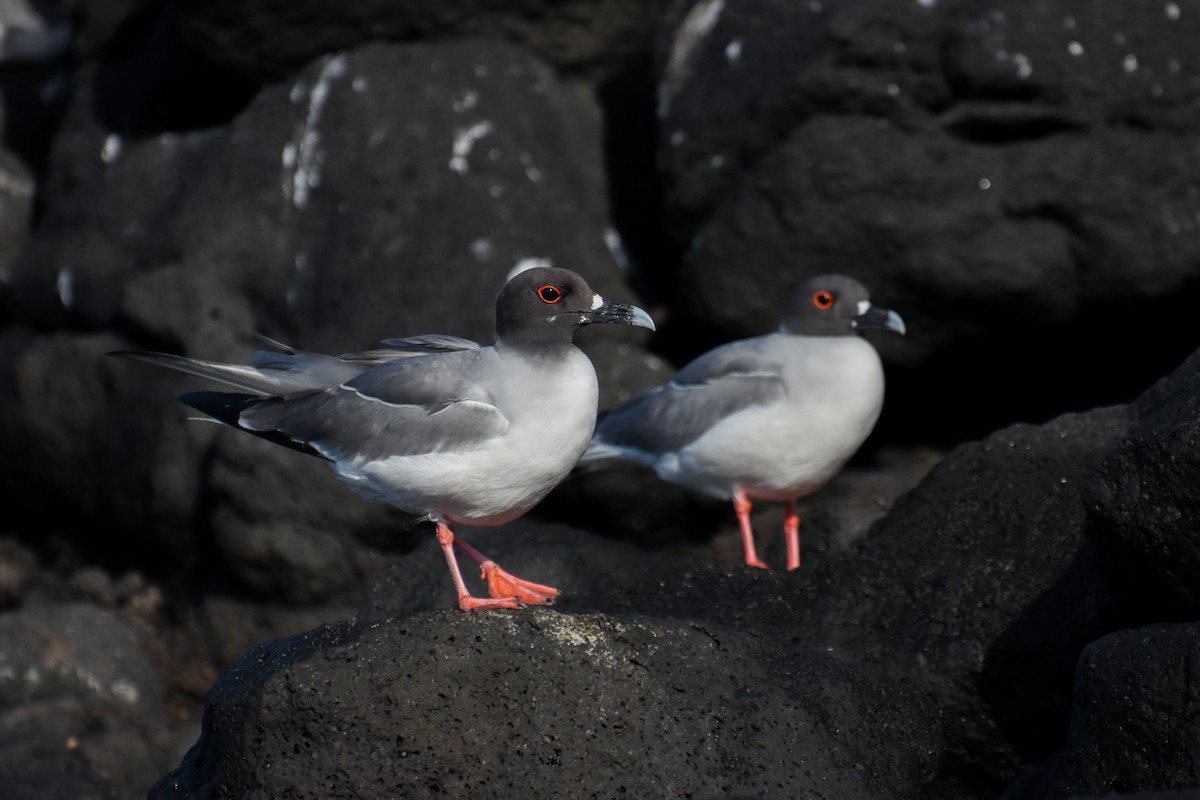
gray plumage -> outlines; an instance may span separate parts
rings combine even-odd
[[[465,452],[509,431],[509,416],[495,405],[496,399],[488,378],[506,368],[496,348],[479,348],[448,353],[411,354],[399,359],[380,362],[336,386],[292,397],[266,399],[242,412],[237,424],[251,431],[277,431],[310,446],[334,462],[358,459],[374,460],[448,452]]]
[[[681,370],[669,384],[640,393],[604,416],[599,443],[609,443],[647,455],[677,452],[693,442],[723,420],[751,407],[768,405],[782,400],[786,390],[780,372],[781,365],[772,356],[762,340],[751,340],[736,347],[720,347],[701,356]]]
[[[818,490],[841,469],[870,433],[882,408],[884,385],[882,367],[874,347],[855,334],[865,326],[905,332],[899,315],[871,305],[865,287],[847,276],[825,275],[806,281],[789,299],[780,329],[776,333],[729,343],[702,355],[683,368],[669,384],[640,393],[602,416],[583,463],[595,465],[624,460],[649,465],[664,479],[710,495],[734,501],[742,528],[747,562],[759,567],[748,518],[751,499],[788,502],[789,521],[794,515],[794,500]],[[789,567],[799,564],[798,543],[789,531]]]
[[[274,349],[254,352],[247,365],[225,364],[157,353],[113,353],[213,380],[238,389],[239,393],[195,392],[180,397],[186,403],[241,430],[328,460],[342,479],[365,498],[386,502],[434,521],[464,609],[517,606],[522,602],[547,602],[558,591],[512,578],[452,535],[450,524],[498,525],[520,516],[544,497],[568,473],[588,445],[594,428],[598,392],[593,365],[571,342],[575,330],[588,323],[615,323],[654,328],[643,310],[602,299],[574,272],[544,267],[517,274],[497,296],[497,343],[487,347],[454,336],[432,335],[386,340],[384,348],[335,356],[304,352],[267,340]],[[480,562],[487,574],[492,600],[470,597],[449,548],[453,544]]]

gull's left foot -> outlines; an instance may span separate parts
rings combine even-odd
[[[487,582],[490,596],[494,598],[514,598],[527,605],[552,605],[554,598],[560,594],[558,589],[528,581],[512,575],[501,568],[494,561],[485,561],[480,564],[482,578]]]

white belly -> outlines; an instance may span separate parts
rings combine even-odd
[[[655,466],[664,478],[716,496],[729,497],[739,488],[752,498],[778,501],[801,497],[816,491],[838,472],[871,432],[882,408],[884,384],[881,363],[872,345],[856,337],[827,340],[814,348],[813,359],[796,364],[792,374],[784,374],[789,396],[781,404],[753,407],[725,419],[675,456],[662,459]],[[813,362],[822,365],[814,371]]]
[[[572,349],[568,363],[553,371],[539,370],[520,359],[507,359],[504,383],[495,387],[495,401],[510,420],[507,432],[459,451],[393,457],[369,462],[350,462],[334,466],[345,482],[363,496],[442,521],[483,525],[503,524],[522,515],[547,495],[574,467],[590,441],[595,425],[598,391],[594,368],[582,352]]]

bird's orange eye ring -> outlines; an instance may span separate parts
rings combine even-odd
[[[823,290],[815,292],[812,296],[812,303],[818,308],[824,310],[831,308],[834,303],[834,297],[832,293]]]
[[[537,289],[537,295],[544,303],[551,304],[558,303],[562,298],[562,291],[555,285],[548,284],[542,286]]]

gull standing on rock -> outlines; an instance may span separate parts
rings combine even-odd
[[[864,328],[880,328],[904,334],[906,328],[898,313],[871,305],[866,287],[845,275],[823,275],[804,282],[787,301],[780,330],[772,334],[728,343],[703,354],[683,368],[669,384],[642,392],[600,417],[593,442],[582,460],[585,467],[620,461],[640,463],[654,468],[661,478],[705,494],[732,501],[741,531],[746,564],[766,568],[757,555],[750,519],[751,500],[784,501],[788,570],[800,566],[799,520],[794,501],[819,490],[842,468],[871,432],[879,416],[884,396],[884,371],[874,346],[856,334]]]
[[[519,608],[526,604],[550,604],[560,591],[510,575],[454,534],[452,524],[502,525],[526,513],[569,473],[589,444],[596,422],[598,387],[593,364],[571,341],[581,326],[598,323],[625,324],[655,329],[651,318],[640,308],[604,300],[578,274],[559,268],[535,268],[517,274],[501,291],[496,302],[497,342],[490,347],[452,336],[432,335],[384,341],[386,348],[338,356],[303,352],[269,341],[282,352],[257,351],[246,365],[216,363],[157,353],[121,352],[111,354],[156,364],[235,387],[239,392],[194,392],[179,397],[185,403],[233,427],[329,461],[341,479],[366,499],[388,503],[433,521],[455,585],[460,609]],[[454,547],[479,564],[491,597],[472,597],[459,570]]]

